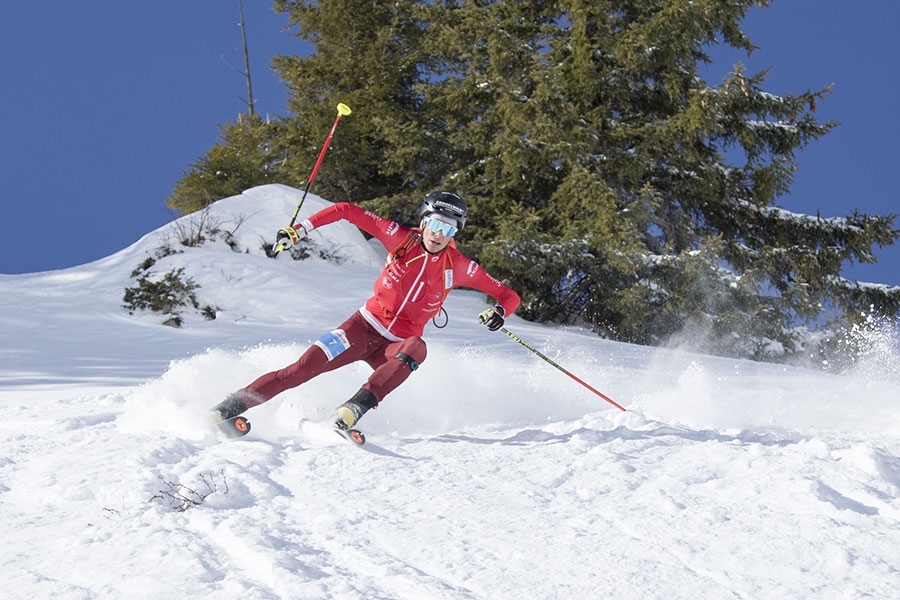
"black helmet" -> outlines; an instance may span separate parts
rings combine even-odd
[[[431,214],[436,213],[455,220],[459,230],[463,230],[467,216],[467,209],[466,202],[458,195],[454,191],[441,190],[432,192],[426,195],[418,210],[420,217],[424,218]]]

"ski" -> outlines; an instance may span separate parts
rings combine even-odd
[[[217,423],[215,424],[226,437],[231,439],[243,437],[251,430],[251,424],[244,416],[240,415]],[[366,441],[365,435],[356,428],[342,429],[335,424],[331,428],[343,438],[358,446],[364,445]]]
[[[243,416],[238,416],[216,423],[217,427],[229,438],[240,438],[247,434],[251,428],[250,422]]]
[[[352,428],[348,429],[342,429],[336,426],[332,429],[339,435],[345,439],[358,446],[362,446],[366,440],[365,436],[361,431]]]

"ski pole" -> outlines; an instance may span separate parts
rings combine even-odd
[[[295,210],[291,219],[290,226],[294,225],[307,195],[311,185],[315,178],[329,146],[338,124],[342,116],[350,115],[352,111],[346,104],[337,103],[337,115],[318,157],[307,183],[302,197]],[[278,244],[273,247],[273,255],[276,256],[284,249],[283,245]]]
[[[307,195],[311,185],[315,178],[326,153],[341,117],[350,115],[352,111],[346,104],[340,103],[337,106],[337,115],[318,157],[307,183],[305,187],[304,193],[292,217],[290,225],[293,226],[299,214],[300,209]]]
[[[512,339],[520,344],[554,367],[561,371],[574,380],[604,400],[624,412],[626,409],[573,374],[543,354],[523,340],[502,326],[500,330]]]

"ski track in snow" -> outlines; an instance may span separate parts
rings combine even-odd
[[[451,327],[426,331],[430,357],[410,380],[360,423],[370,441],[357,449],[322,424],[367,374],[362,366],[323,376],[248,413],[254,429],[244,439],[221,442],[206,422],[204,412],[227,392],[295,359],[311,340],[341,321],[366,298],[375,262],[358,234],[341,228],[326,238],[355,258],[344,264],[255,260],[223,246],[206,260],[182,254],[169,259],[192,269],[224,313],[212,324],[193,320],[180,332],[159,326],[150,315],[126,317],[118,306],[128,273],[157,242],[149,237],[109,259],[71,270],[26,276],[0,276],[0,321],[5,361],[0,368],[0,510],[5,526],[0,558],[6,598],[242,598],[377,599],[636,598],[894,598],[900,585],[900,430],[896,405],[897,353],[891,349],[861,371],[843,376],[609,343],[580,331],[542,327],[512,318],[508,327],[630,409],[617,412],[511,341],[471,323],[484,300],[465,291],[450,296]],[[297,190],[268,185],[223,203],[223,208],[255,215],[244,223],[245,247],[297,204]],[[292,302],[282,302],[286,281],[294,282]],[[300,272],[315,276],[317,287],[308,291]],[[338,297],[353,285],[361,290],[355,298]],[[323,202],[310,196],[303,210],[313,210]],[[229,289],[215,283],[226,273]]]

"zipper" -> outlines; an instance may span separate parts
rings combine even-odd
[[[425,284],[425,282],[421,280],[427,266],[428,262],[427,260],[422,260],[422,267],[416,277],[410,290],[404,298],[399,308],[395,311],[395,315],[391,322],[387,328],[390,332],[408,302],[416,296],[421,291]],[[424,254],[410,260],[407,264],[409,264],[419,258],[424,256]]]

